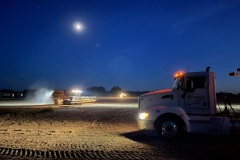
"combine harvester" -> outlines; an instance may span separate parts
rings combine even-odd
[[[57,105],[61,105],[61,104],[65,105],[78,104],[94,102],[96,101],[96,97],[94,96],[82,96],[82,91],[78,90],[55,90],[52,95],[52,99],[54,100],[54,104]]]

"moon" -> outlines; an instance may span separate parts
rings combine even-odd
[[[73,26],[75,31],[78,32],[79,32],[83,31],[84,27],[82,23],[78,22],[74,22]]]

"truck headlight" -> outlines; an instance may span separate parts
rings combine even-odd
[[[140,113],[139,115],[139,119],[146,119],[147,118],[149,114],[147,113]]]

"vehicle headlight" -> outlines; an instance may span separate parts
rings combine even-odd
[[[140,113],[139,115],[139,119],[146,119],[147,118],[149,114],[147,113]]]

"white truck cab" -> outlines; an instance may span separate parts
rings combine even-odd
[[[203,72],[190,72],[186,73],[180,72],[175,75],[174,80],[175,78],[174,84],[172,89],[168,89],[155,91],[144,94],[140,96],[138,100],[139,104],[138,125],[140,129],[154,129],[161,138],[165,138],[169,139],[176,138],[187,133],[196,133],[219,134],[223,134],[238,133],[240,130],[240,120],[239,114],[230,113],[223,109],[222,110],[217,108],[216,95],[216,76],[214,72],[210,72],[207,70]]]

